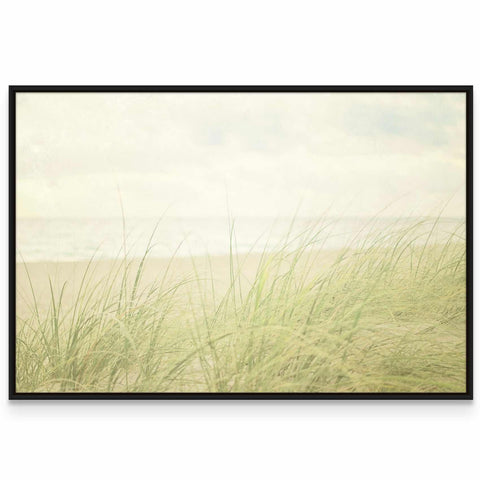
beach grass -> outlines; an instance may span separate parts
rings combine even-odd
[[[45,276],[49,299],[41,298],[26,264],[22,265],[29,291],[17,296],[16,357],[16,392],[466,392],[466,253],[463,222],[446,236],[438,236],[439,219],[425,219],[405,225],[392,222],[391,228],[375,229],[374,223],[365,226],[370,232],[333,253],[321,249],[328,233],[324,224],[319,223],[298,234],[287,233],[282,243],[255,255],[255,269],[245,272],[249,256],[236,254],[234,224],[230,226],[227,278],[219,283],[210,258],[191,258],[189,270],[181,277],[173,275],[176,261],[172,258],[154,281],[142,278],[149,261],[150,244],[142,259],[129,259],[126,248],[102,275],[96,271],[97,263],[92,259],[73,288],[65,279]]]

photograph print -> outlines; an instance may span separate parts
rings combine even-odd
[[[27,87],[10,87],[10,398],[471,398],[471,161],[472,87]]]

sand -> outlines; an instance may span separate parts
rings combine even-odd
[[[105,260],[90,263],[86,261],[72,262],[39,262],[17,263],[16,268],[17,277],[16,282],[16,300],[17,316],[21,318],[27,317],[31,314],[33,302],[32,289],[30,285],[30,280],[34,291],[39,312],[46,311],[51,304],[50,279],[52,284],[54,294],[57,299],[64,284],[63,304],[68,306],[72,304],[87,269],[90,284],[100,281],[110,275],[115,278],[119,288],[124,267],[121,261]],[[214,285],[215,290],[220,296],[230,286],[230,256],[222,256],[183,258],[176,258],[172,260],[161,258],[150,258],[145,261],[141,282],[141,286],[150,285],[154,282],[160,282],[163,278],[166,285],[182,280],[195,278],[195,270],[200,278],[204,278],[207,285]],[[254,279],[261,260],[261,254],[251,254],[235,256],[235,261],[240,266],[242,283],[247,286]],[[326,250],[321,252],[315,252],[310,259],[315,258],[311,271],[311,275],[318,273],[326,264],[330,264],[339,252]],[[141,259],[132,259],[131,264],[131,270],[135,272]],[[132,273],[130,277],[132,282],[136,274]],[[238,265],[234,265],[235,272]]]
[[[16,282],[17,288],[16,303],[17,317],[26,317],[31,313],[33,296],[30,281],[34,291],[39,311],[46,311],[51,303],[51,297],[49,279],[52,283],[54,294],[58,296],[64,283],[66,283],[64,291],[63,301],[64,305],[71,305],[80,286],[84,275],[88,267],[88,275],[91,282],[98,282],[111,274],[120,288],[123,269],[122,262],[110,260],[105,260],[90,263],[85,261],[73,262],[45,262],[17,263],[16,267],[17,277]],[[206,258],[178,258],[171,260],[159,258],[152,258],[145,261],[141,282],[142,286],[149,285],[156,281],[161,281],[165,276],[165,284],[171,284],[184,279],[193,278],[196,269],[200,277],[211,278],[210,269],[213,274],[213,280],[216,288],[220,291],[228,288],[230,275],[230,264],[228,256],[210,257],[209,263]],[[257,269],[260,259],[260,255],[239,256],[244,278],[253,278]],[[133,259],[130,264],[133,272],[137,269],[141,259]],[[130,279],[134,278],[136,274],[131,274]]]

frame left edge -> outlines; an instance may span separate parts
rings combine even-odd
[[[8,289],[9,307],[9,400],[15,399],[16,394],[16,324],[15,320],[16,314],[16,276],[15,255],[16,233],[16,150],[16,90],[14,86],[9,86],[9,160],[8,167],[9,189],[9,285]]]

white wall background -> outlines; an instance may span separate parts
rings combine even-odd
[[[78,3],[46,0],[39,2],[20,0],[1,4],[0,25],[2,183],[1,298],[0,437],[0,468],[3,478],[31,479],[184,478],[338,478],[419,479],[476,478],[480,469],[477,458],[480,433],[480,406],[477,400],[470,402],[140,402],[7,402],[7,84],[454,84],[473,84],[480,90],[480,69],[478,61],[478,9],[474,1],[441,2],[329,1],[200,1],[90,1]]]

